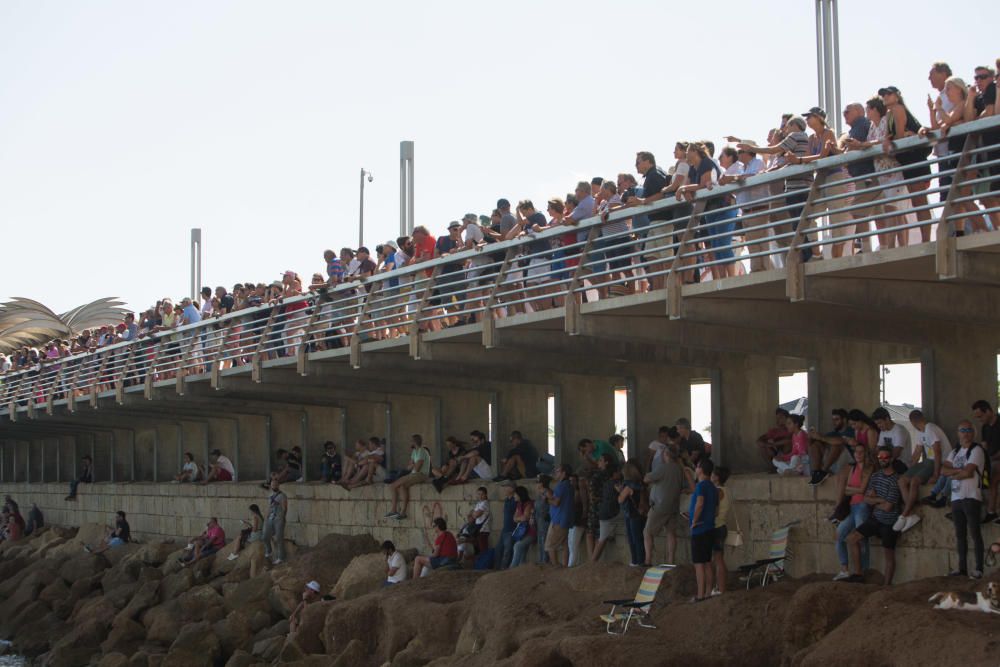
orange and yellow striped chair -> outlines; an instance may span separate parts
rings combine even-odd
[[[603,604],[611,604],[612,608],[608,614],[601,615],[600,619],[606,623],[606,630],[608,634],[620,636],[627,632],[630,622],[634,619],[641,627],[650,628],[656,627],[651,621],[650,608],[665,573],[676,568],[676,565],[665,564],[651,567],[647,569],[640,584],[638,591],[634,599],[606,600]]]

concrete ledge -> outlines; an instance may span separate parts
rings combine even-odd
[[[256,503],[266,511],[267,492],[260,481],[203,485],[158,483],[102,483],[81,486],[76,501],[66,501],[67,485],[52,483],[0,483],[0,494],[10,494],[26,510],[34,502],[43,510],[47,523],[76,526],[89,522],[110,524],[114,511],[125,510],[136,538],[145,541],[167,539],[182,540],[202,532],[207,517],[217,516],[230,538],[235,537],[251,503]],[[432,516],[444,516],[452,528],[458,529],[473,503],[478,483],[446,487],[440,494],[429,483],[412,487],[407,519],[399,521],[382,518],[391,506],[391,495],[386,485],[372,485],[349,492],[336,485],[312,482],[284,485],[289,501],[287,536],[302,545],[312,545],[327,533],[371,534],[377,539],[391,539],[402,546],[427,549],[426,529]],[[804,479],[762,475],[735,475],[727,486],[734,499],[728,527],[743,531],[744,547],[726,550],[730,568],[766,555],[772,530],[794,520],[801,522],[792,530],[789,571],[796,576],[817,572],[835,572],[838,567],[834,546],[835,528],[825,520],[834,506],[835,487],[832,482],[813,488]],[[956,564],[954,528],[942,509],[920,508],[924,520],[901,538],[897,550],[898,581],[943,574]],[[605,558],[628,562],[628,551],[624,528],[621,524]],[[503,521],[500,486],[486,483],[492,503],[494,541]],[[689,549],[682,530],[677,560],[689,563]],[[1000,527],[983,526],[988,542],[1000,537]],[[873,542],[873,567],[881,569],[881,549]],[[656,545],[657,560],[665,556],[665,547],[662,534]]]

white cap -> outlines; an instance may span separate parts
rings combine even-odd
[[[321,593],[321,585],[316,581],[314,580],[307,583],[306,587],[312,590],[317,593]]]

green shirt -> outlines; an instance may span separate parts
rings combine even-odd
[[[428,474],[430,469],[430,457],[427,451],[427,449],[421,446],[413,449],[411,453],[411,461],[414,465],[413,468],[416,469],[416,464],[421,461],[423,462],[418,471],[425,474]]]

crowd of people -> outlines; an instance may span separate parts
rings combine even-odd
[[[823,197],[810,213],[825,217],[824,240],[802,248],[802,260],[819,259],[825,243],[832,258],[875,249],[868,234],[874,221],[879,249],[910,244],[910,227],[918,228],[921,243],[931,240],[934,221],[928,202],[929,189],[945,201],[966,139],[948,132],[972,120],[996,115],[996,68],[976,66],[971,84],[954,74],[946,62],[935,62],[927,77],[936,94],[927,98],[926,122],[921,122],[895,86],[885,86],[863,103],[854,101],[839,110],[850,130],[837,137],[826,110],[814,106],[801,115],[786,113],[762,142],[728,135],[720,151],[712,141],[677,141],[670,165],[647,151],[637,152],[634,171],[579,182],[567,196],[548,199],[542,212],[532,201],[500,198],[489,215],[467,214],[437,237],[425,226],[376,246],[324,251],[325,272],[313,273],[308,282],[294,270],[283,271],[280,280],[238,282],[229,289],[204,287],[197,298],[163,299],[139,315],[128,313],[121,322],[0,356],[0,383],[8,372],[57,373],[62,358],[121,342],[149,342],[133,360],[125,384],[141,383],[154,362],[153,337],[163,341],[155,369],[157,379],[169,379],[182,367],[188,372],[248,364],[256,354],[268,359],[296,354],[304,342],[310,352],[345,347],[360,328],[365,340],[397,337],[409,332],[409,318],[421,309],[420,329],[434,329],[481,320],[505,256],[488,248],[498,241],[529,237],[520,254],[508,264],[503,288],[489,303],[492,318],[558,306],[574,272],[593,289],[580,298],[599,298],[664,287],[666,262],[677,253],[679,240],[688,223],[695,193],[731,183],[752,183],[756,175],[788,169],[834,155],[883,146],[877,154],[824,173]],[[680,260],[684,282],[693,282],[770,269],[781,264],[777,250],[788,248],[797,229],[815,173],[793,168],[785,180],[742,189],[733,196],[710,197]],[[980,150],[958,178],[973,185],[958,185],[952,211],[957,235],[1000,228],[1000,165],[1000,148]],[[432,272],[411,272],[386,280],[367,328],[360,326],[361,308],[349,308],[317,330],[308,325],[312,314],[330,299],[353,306],[370,292],[367,279],[466,250],[480,250],[443,266],[425,310],[421,282]],[[247,309],[257,310],[194,338],[189,352],[182,351],[176,328]],[[607,218],[613,212],[670,199],[680,202],[675,206],[626,218]],[[592,244],[574,226],[596,215],[605,220]],[[933,146],[897,150],[894,142],[912,136],[931,137]],[[89,382],[110,390],[115,377],[95,366]],[[1000,130],[982,132],[981,146],[1000,145]],[[535,240],[537,233],[563,226],[567,232]],[[62,382],[57,396],[82,390]],[[355,282],[359,288],[330,292],[330,287]],[[583,246],[589,247],[586,267],[579,267]],[[266,335],[267,344],[258,347],[256,334]]]

